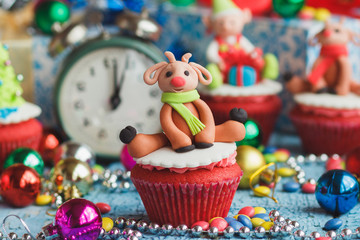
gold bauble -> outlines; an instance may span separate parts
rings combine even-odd
[[[242,145],[237,148],[237,152],[236,161],[237,163],[243,171],[243,175],[239,185],[239,188],[246,189],[246,188],[250,188],[249,181],[252,174],[261,167],[265,165],[266,165],[266,163],[262,153],[257,149],[251,146],[246,145]],[[258,183],[259,179],[259,177],[255,177],[252,183],[254,185]]]
[[[92,185],[93,181],[92,178],[91,169],[87,163],[79,160],[75,158],[70,157],[59,161],[54,168],[53,173],[51,177],[51,181],[58,184],[59,178],[61,179],[61,186],[70,186],[75,185],[79,191],[83,194],[87,194]]]

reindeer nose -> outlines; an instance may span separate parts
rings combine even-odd
[[[177,76],[178,77],[174,77],[171,81],[170,83],[175,87],[180,87],[184,86],[186,81],[185,80],[184,78]]]
[[[331,30],[327,29],[325,31],[324,29],[323,36],[326,37],[330,37],[332,33]]]

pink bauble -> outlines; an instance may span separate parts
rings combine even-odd
[[[129,153],[127,148],[127,144],[126,146],[125,144],[120,154],[120,161],[128,171],[129,171],[134,167],[136,163],[133,158]]]

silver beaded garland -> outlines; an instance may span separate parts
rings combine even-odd
[[[333,230],[328,231],[325,235],[325,236],[333,238],[336,238],[337,235],[335,231]]]
[[[136,227],[139,231],[144,232],[148,225],[149,224],[145,221],[141,220],[138,222],[137,221]]]
[[[98,239],[101,239],[105,236],[106,232],[104,228],[101,228],[100,231],[100,235],[99,233]]]
[[[118,217],[117,219],[116,217],[115,224],[118,228],[123,229],[125,227],[126,219],[127,218],[122,217]]]
[[[26,234],[23,234],[22,239],[23,240],[31,240],[32,238],[28,233],[24,233]]]
[[[217,227],[210,227],[208,231],[208,236],[211,238],[216,238],[218,235],[219,231]]]
[[[295,240],[300,240],[304,239],[305,235],[305,232],[302,230],[298,230],[294,232],[294,236]]]
[[[130,228],[125,228],[122,233],[123,236],[126,237],[133,235],[133,230]]]
[[[351,239],[352,231],[349,229],[343,229],[340,234],[341,235],[343,239]]]
[[[311,238],[315,239],[320,237],[321,236],[319,232],[313,231],[315,232],[310,233],[310,238]]]
[[[159,231],[160,226],[156,223],[150,223],[150,226],[149,224],[148,228],[150,232],[150,233],[155,234],[157,234]]]
[[[131,228],[133,228],[136,224],[136,220],[134,219],[128,219],[127,221],[126,219],[125,225],[126,223],[126,227]]]
[[[183,224],[182,224],[178,226],[177,226],[175,230],[178,235],[181,236],[185,235],[187,233],[188,229],[187,225]]]
[[[271,237],[277,237],[280,233],[281,227],[278,225],[274,225],[269,229],[269,233]]]
[[[14,240],[18,238],[18,236],[15,232],[11,232],[8,234],[8,238],[11,240]]]
[[[169,224],[166,224],[162,225],[160,229],[160,233],[163,235],[169,235],[171,234],[173,230],[173,226]]]
[[[357,238],[360,238],[360,227],[358,227],[357,229],[356,227],[355,233]]]
[[[234,228],[230,226],[229,226],[224,230],[223,234],[225,238],[232,238],[234,236],[234,232],[235,232]]]
[[[251,232],[249,228],[245,226],[244,226],[240,228],[238,234],[241,238],[245,238],[245,239],[250,237]]]
[[[254,231],[254,236],[257,238],[264,238],[266,231],[264,227],[260,226],[259,226],[255,228]]]
[[[285,222],[285,218],[280,215],[274,218],[274,223],[276,224],[283,225]]]
[[[200,237],[202,233],[203,230],[201,226],[194,226],[191,230],[191,235],[194,237]]]
[[[300,226],[300,224],[296,221],[291,221],[290,225],[291,224],[294,228],[299,228]]]
[[[142,238],[142,233],[140,231],[136,230],[133,231],[133,236],[136,236],[138,238]]]
[[[280,232],[283,237],[291,236],[290,235],[291,233],[293,229],[294,228],[290,225],[285,225],[281,227],[281,231]]]

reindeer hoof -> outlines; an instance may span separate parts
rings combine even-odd
[[[213,146],[213,143],[198,142],[196,142],[194,143],[196,148],[201,149],[209,148]]]
[[[237,121],[241,123],[245,123],[247,119],[248,115],[247,117],[247,113],[244,109],[238,108],[233,108],[230,112],[230,119],[236,121]]]
[[[194,145],[190,145],[188,146],[182,147],[175,150],[177,153],[183,153],[188,152],[195,149],[195,146]]]
[[[291,72],[286,72],[283,76],[284,82],[288,82],[292,79],[293,75]]]
[[[119,135],[120,140],[124,143],[127,144],[128,144],[133,140],[137,133],[135,128],[131,126],[128,126],[122,130]]]
[[[317,94],[327,93],[332,94],[337,94],[335,90],[336,89],[325,87],[323,88],[322,88],[316,91]]]

